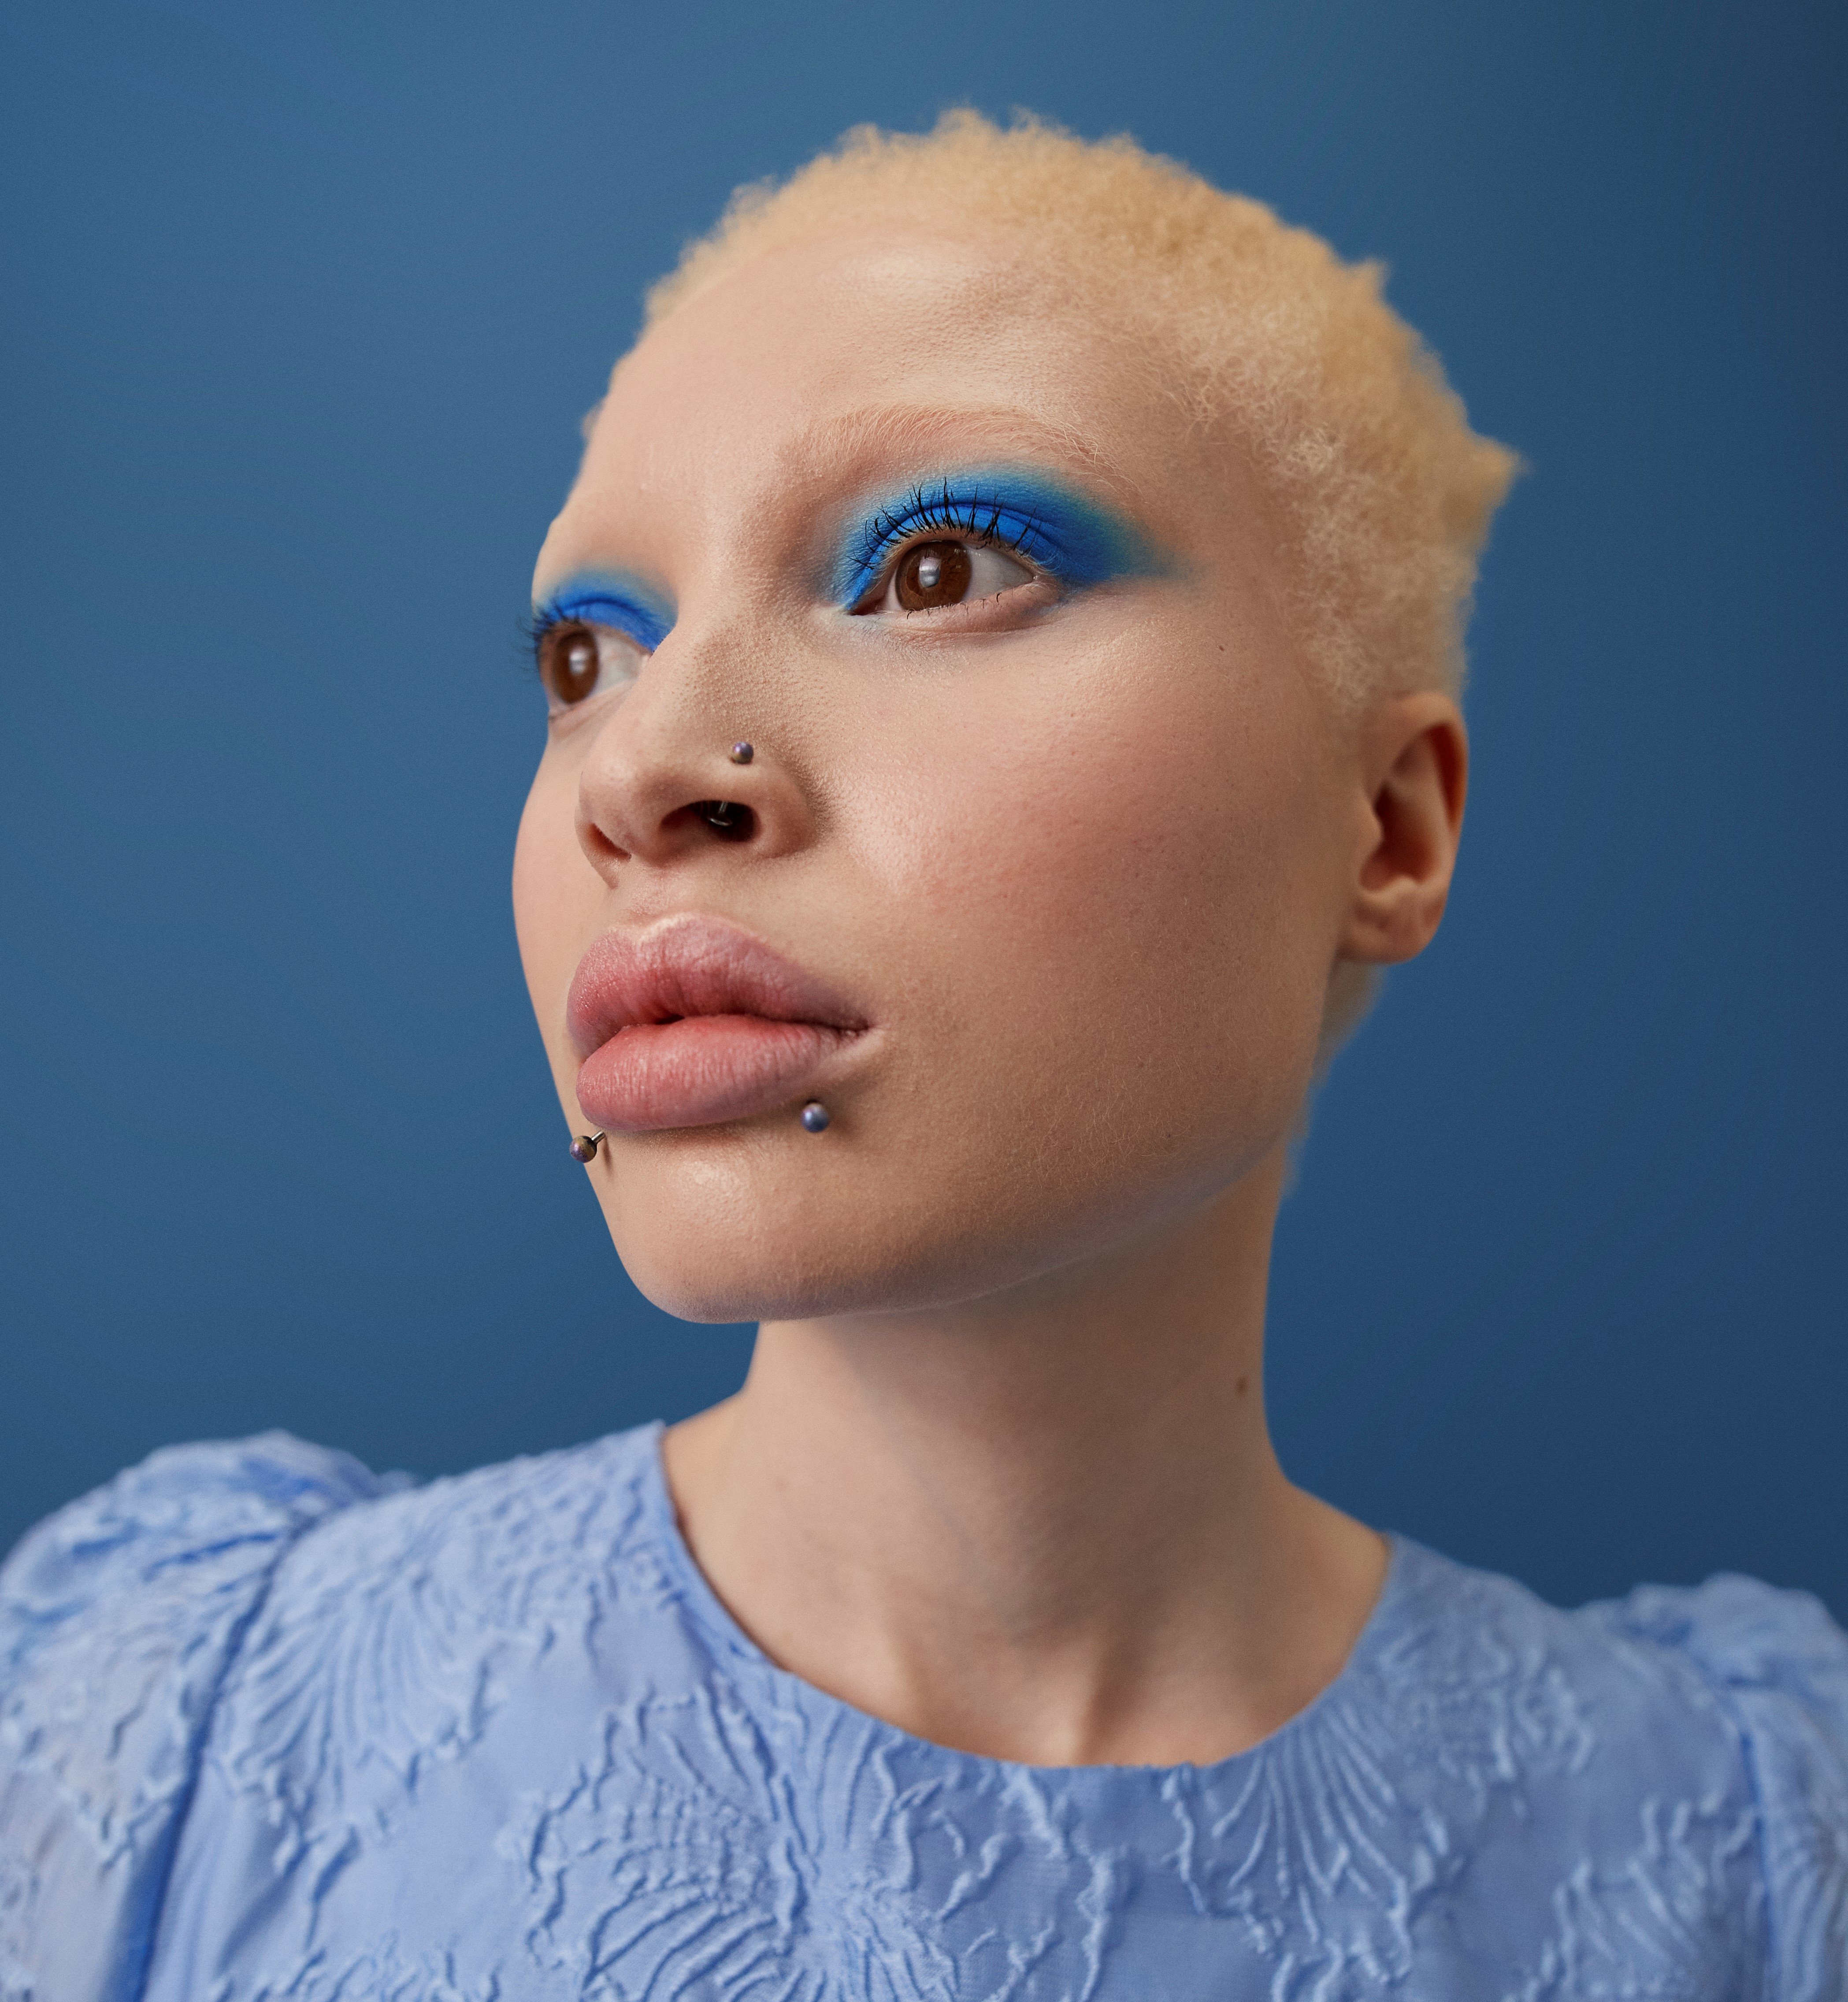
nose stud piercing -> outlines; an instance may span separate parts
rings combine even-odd
[[[605,1138],[605,1132],[600,1131],[594,1134],[576,1136],[571,1142],[569,1150],[572,1157],[581,1164],[587,1165],[596,1156],[600,1146]]]
[[[733,838],[745,838],[748,834],[753,821],[750,809],[735,801],[710,800],[697,803],[695,810],[706,824],[722,835]],[[729,755],[731,762],[740,766],[751,765],[755,755],[754,746],[748,741],[740,740],[731,745]]]
[[[825,1131],[830,1124],[830,1116],[825,1107],[818,1100],[812,1100],[804,1105],[800,1115],[800,1124],[805,1130],[814,1135]]]

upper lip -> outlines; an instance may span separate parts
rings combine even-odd
[[[735,924],[701,914],[663,919],[639,934],[607,932],[589,947],[573,977],[567,1003],[567,1029],[581,1057],[586,1057],[626,1027],[664,1024],[693,1016],[741,1014],[778,1020],[811,1022],[849,1031],[866,1028],[866,1019],[824,982]]]

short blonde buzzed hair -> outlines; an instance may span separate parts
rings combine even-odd
[[[929,134],[891,134],[861,126],[784,183],[740,188],[712,233],[689,246],[677,269],[649,291],[647,325],[652,327],[754,254],[899,214],[940,227],[946,208],[989,227],[1029,230],[1131,333],[1200,427],[1237,439],[1278,508],[1293,560],[1292,588],[1307,649],[1341,706],[1356,709],[1373,694],[1435,687],[1459,693],[1466,671],[1463,638],[1481,546],[1518,465],[1515,454],[1473,432],[1435,355],[1383,301],[1379,264],[1345,265],[1323,240],[1121,136],[1092,144],[1024,115],[1006,129],[964,109],[947,113]]]

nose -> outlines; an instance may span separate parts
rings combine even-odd
[[[634,682],[599,720],[581,771],[576,813],[577,833],[583,852],[607,881],[628,866],[664,869],[727,847],[761,857],[789,853],[807,840],[813,828],[808,800],[785,745],[779,755],[773,720],[760,713],[765,701],[760,688],[753,704],[738,691],[734,677],[716,671],[675,633],[646,661]]]

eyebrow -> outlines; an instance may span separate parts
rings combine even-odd
[[[868,406],[811,423],[779,452],[779,479],[790,491],[807,489],[811,507],[831,514],[844,505],[851,518],[841,524],[845,539],[826,571],[826,588],[836,603],[851,605],[865,592],[906,515],[926,515],[936,503],[966,528],[999,509],[1004,528],[1025,529],[1035,560],[1063,556],[1048,566],[1074,582],[1096,581],[1107,575],[1159,573],[1170,565],[1140,523],[1140,497],[1112,462],[1080,434],[1008,406],[903,403]]]
[[[1047,423],[1010,406],[873,405],[812,423],[790,441],[778,454],[779,478],[811,486],[824,479],[832,497],[845,471],[858,463],[870,480],[880,476],[875,462],[926,452],[970,463],[1000,464],[1016,453],[1064,462],[1126,513],[1140,515],[1142,498],[1112,462],[1076,430]]]
[[[940,482],[945,470],[1006,466],[1030,481],[1083,482],[1068,487],[1090,508],[1120,511],[1126,539],[1152,553],[1154,542],[1140,526],[1142,496],[1115,465],[1072,427],[1051,424],[1009,405],[933,403],[873,404],[811,422],[779,447],[772,462],[774,490],[786,500],[793,495],[811,514],[839,514],[840,532],[851,534],[856,509],[863,520],[877,503],[876,489]],[[535,625],[571,616],[616,625],[652,651],[676,623],[673,601],[630,571],[605,565],[575,570],[535,605]],[[838,559],[817,581],[837,593],[846,588]]]

